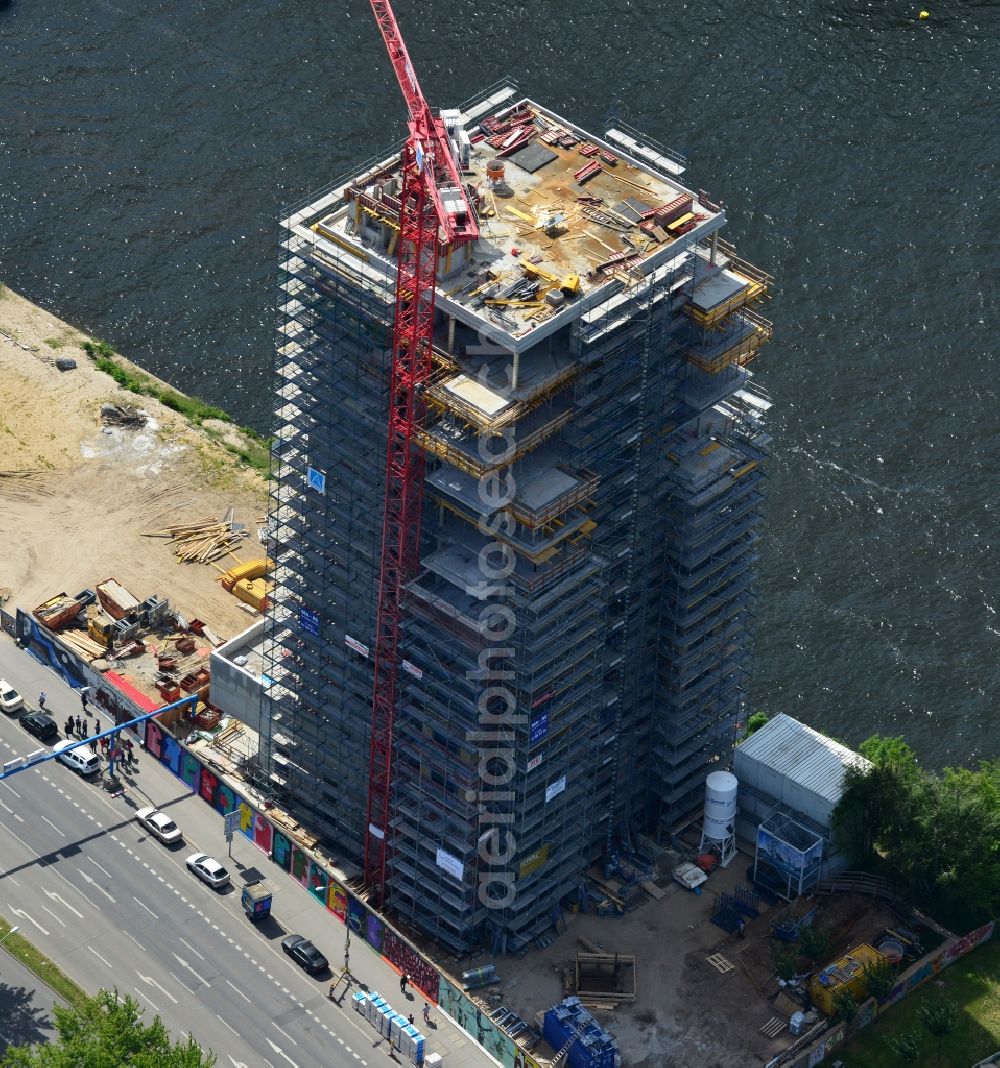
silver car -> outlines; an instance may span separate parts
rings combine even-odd
[[[163,812],[152,807],[147,807],[138,810],[135,815],[138,822],[155,837],[165,845],[171,845],[183,841],[182,832],[173,820]]]
[[[208,885],[214,888],[219,889],[229,884],[230,878],[228,871],[221,863],[214,858],[203,853],[195,853],[188,857],[185,862],[187,867],[199,878]]]

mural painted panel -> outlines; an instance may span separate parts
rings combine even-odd
[[[252,841],[253,839],[253,832],[254,812],[250,805],[240,797],[239,801],[240,821],[240,825],[239,829],[242,834]]]
[[[367,934],[367,911],[362,903],[349,894],[348,899],[347,923],[349,923],[353,932],[364,938]]]
[[[342,922],[346,922],[348,903],[348,895],[346,889],[335,882],[331,881],[329,888],[327,907]]]
[[[365,938],[372,948],[381,953],[384,929],[381,919],[373,913],[369,913],[367,919],[367,929],[365,934]]]
[[[382,949],[382,955],[402,972],[408,974],[412,984],[432,1002],[437,1003],[439,988],[439,974],[436,968],[421,956],[415,949],[392,930],[387,928],[384,933]]]
[[[520,1049],[511,1038],[494,1025],[487,1014],[471,1001],[455,986],[442,975],[439,984],[439,1007],[491,1055],[507,1068],[537,1068],[537,1063]]]
[[[182,756],[182,749],[178,742],[171,735],[164,733],[161,740],[161,749],[159,757],[160,761],[170,769],[175,775],[179,774]]]
[[[311,894],[319,901],[325,904],[327,899],[329,880],[328,874],[314,861],[310,860],[308,868],[308,888]]]
[[[291,861],[292,845],[290,841],[286,836],[275,830],[273,832],[271,856],[275,863],[282,867],[287,873],[290,869]]]
[[[185,752],[182,757],[181,763],[178,772],[178,777],[193,791],[197,791],[200,775],[201,766],[198,760],[192,755]]]
[[[234,790],[228,785],[220,781],[217,788],[215,797],[214,806],[219,813],[224,814],[234,810],[237,806],[239,801],[238,797]]]
[[[147,722],[147,726],[145,744],[148,751],[159,760],[161,757],[164,730],[154,721],[152,720]]]
[[[263,815],[256,813],[253,820],[253,827],[252,838],[253,842],[261,851],[270,856],[273,845],[273,829],[271,824]]]
[[[297,844],[291,843],[291,853],[289,870],[292,877],[303,886],[307,885],[309,857]]]
[[[199,792],[202,798],[208,803],[214,807],[214,799],[219,783],[218,778],[208,769],[203,767],[201,772],[199,788]]]

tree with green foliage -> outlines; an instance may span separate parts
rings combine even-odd
[[[795,951],[775,945],[772,949],[776,977],[787,981],[795,976],[798,959]]]
[[[142,1007],[129,996],[120,1001],[115,993],[102,990],[71,1009],[57,1004],[53,1008],[57,1037],[50,1042],[33,1047],[9,1047],[0,1062],[2,1068],[137,1068],[213,1068],[217,1060],[213,1053],[204,1053],[190,1034],[186,1039],[172,1042],[168,1031],[158,1016],[148,1025],[141,1023]]]
[[[833,999],[833,1005],[835,1018],[848,1024],[853,1020],[858,1011],[858,1006],[853,994],[848,989],[843,989],[836,994]]]
[[[918,1061],[921,1055],[920,1035],[914,1028],[885,1036],[885,1042],[889,1049],[904,1061],[912,1063]]]
[[[801,955],[814,964],[818,962],[827,952],[829,944],[828,931],[816,924],[799,928],[798,945]]]
[[[924,1003],[917,1010],[918,1019],[931,1036],[937,1040],[937,1061],[940,1065],[943,1040],[956,1029],[959,1021],[959,1008],[956,1002],[948,998],[938,998]]]
[[[879,1001],[888,995],[895,983],[896,973],[892,965],[885,959],[872,964],[866,969],[863,982],[867,994]]]
[[[769,721],[770,717],[765,711],[759,711],[751,714],[747,722],[746,733],[746,737],[750,737],[765,725]]]
[[[977,770],[947,768],[939,775],[921,770],[912,751],[901,738],[872,737],[862,744],[859,751],[873,763],[871,769],[847,769],[842,796],[832,819],[836,840],[863,868],[888,871],[925,907],[949,927],[964,932],[1000,914],[1000,761],[983,762]]]

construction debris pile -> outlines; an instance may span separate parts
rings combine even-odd
[[[132,405],[118,404],[112,404],[108,403],[101,406],[101,420],[104,426],[120,427],[128,429],[141,429],[146,425],[148,418],[147,413]]]

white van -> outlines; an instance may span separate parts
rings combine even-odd
[[[82,775],[90,775],[100,770],[101,764],[99,757],[83,745],[73,750],[68,748],[74,744],[74,739],[66,739],[54,745],[53,750],[58,756],[55,758]]]

